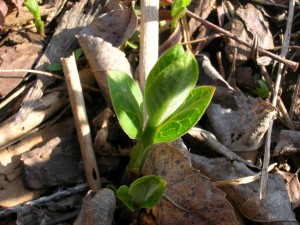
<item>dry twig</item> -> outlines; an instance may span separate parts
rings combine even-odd
[[[73,53],[69,58],[62,58],[61,60],[68,90],[71,105],[76,128],[81,151],[87,182],[91,190],[96,191],[101,188],[100,179],[99,173],[92,144],[91,134],[86,111],[85,106],[81,85],[74,55]]]
[[[261,181],[260,195],[260,199],[261,199],[265,198],[266,194],[267,181],[268,177],[268,167],[270,159],[270,152],[271,138],[273,122],[272,120],[269,125],[269,128],[266,137],[265,147],[264,150],[264,156],[262,172]],[[288,49],[290,38],[292,23],[294,12],[295,2],[294,0],[290,0],[289,6],[289,10],[287,22],[286,29],[284,36],[284,42],[282,50],[280,55],[283,59],[286,56]],[[284,64],[282,61],[278,66],[278,70],[274,89],[272,101],[272,106],[276,107],[278,96],[278,94],[280,86]]]

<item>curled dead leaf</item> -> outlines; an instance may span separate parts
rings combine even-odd
[[[124,53],[101,38],[85,35],[79,35],[77,37],[80,45],[90,65],[91,69],[107,103],[111,106],[110,96],[107,84],[107,76],[108,70],[119,70],[125,72],[131,76],[131,70],[130,65]]]

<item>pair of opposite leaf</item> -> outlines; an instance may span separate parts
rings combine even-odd
[[[145,85],[144,99],[140,89],[136,82],[128,75],[120,71],[110,71],[108,77],[108,84],[113,106],[120,123],[125,132],[131,138],[140,140],[146,147],[155,143],[168,142],[172,141],[183,135],[198,122],[209,104],[215,89],[214,87],[206,86],[195,88],[196,83],[198,79],[198,66],[193,54],[189,51],[185,52],[182,46],[178,44],[166,52],[157,62],[150,72]],[[148,121],[144,121],[143,114],[145,106],[149,117]]]

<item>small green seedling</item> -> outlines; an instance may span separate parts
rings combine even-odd
[[[39,10],[38,4],[38,0],[26,0],[24,3],[24,4],[33,16],[34,16],[36,29],[37,29],[37,33],[41,35],[41,36],[45,36],[44,29],[44,23],[41,18],[41,16]]]
[[[159,176],[150,175],[148,176],[144,176],[136,180],[131,184],[129,188],[125,185],[122,185],[117,191],[117,196],[131,211],[135,211],[142,208],[150,208],[154,207],[162,195],[166,186],[167,182]]]
[[[129,137],[139,140],[133,148],[131,154],[130,161],[127,167],[127,173],[134,177],[139,177],[141,170],[148,155],[151,146],[156,143],[169,142],[174,140],[185,134],[191,128],[195,125],[204,113],[212,98],[215,88],[211,86],[203,86],[195,88],[196,83],[198,79],[198,66],[195,58],[189,50],[185,52],[182,46],[177,44],[163,55],[158,61],[150,72],[145,85],[145,89],[144,98],[138,85],[130,76],[123,72],[119,71],[110,71],[108,75],[108,85],[111,98],[114,109],[120,124]],[[122,186],[117,190],[117,195],[125,204],[130,209],[134,211],[140,208],[150,208],[157,203],[161,196],[166,185],[166,181],[158,176],[146,176],[138,179],[132,183],[130,187]],[[143,115],[145,106],[149,117],[146,122]]]
[[[177,44],[163,55],[158,61],[150,72],[145,85],[144,99],[141,91],[138,85],[130,76],[123,72],[119,71],[110,71],[108,77],[108,85],[111,98],[114,109],[120,124],[127,135],[131,138],[139,140],[132,150],[130,161],[128,167],[130,173],[139,175],[145,160],[149,152],[149,147],[156,143],[169,142],[174,140],[185,134],[191,128],[196,124],[203,114],[211,101],[215,88],[211,86],[205,86],[194,88],[198,78],[198,66],[195,58],[189,50],[185,52],[182,46]],[[144,122],[143,112],[145,106],[150,119]]]
[[[172,18],[172,30],[176,30],[175,29],[177,26],[179,19],[180,19],[184,16],[187,11],[187,7],[190,3],[191,0],[175,0],[172,6],[171,12]]]
[[[256,88],[256,92],[259,97],[263,99],[267,98],[270,92],[270,90],[267,84],[263,79],[259,79],[258,82],[260,86],[259,88]]]

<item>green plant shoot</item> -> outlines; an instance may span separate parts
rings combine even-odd
[[[34,17],[35,21],[35,25],[38,33],[39,34],[42,36],[45,36],[44,29],[44,23],[41,18],[40,11],[39,13],[38,1],[36,0],[27,0],[23,3]]]
[[[269,89],[267,84],[266,83],[263,79],[259,79],[258,82],[260,86],[260,88],[256,88],[256,92],[259,97],[263,99],[267,98],[270,92],[270,89]]]
[[[151,175],[145,176],[140,178],[136,180],[131,184],[129,188],[125,185],[122,185],[117,191],[117,197],[124,202],[125,205],[132,211],[134,211],[143,208],[150,208],[154,207],[159,199],[163,193],[167,183],[165,179],[163,179],[158,176]]]
[[[150,72],[145,85],[145,94],[144,99],[137,83],[128,75],[120,71],[110,71],[108,77],[108,85],[113,106],[120,124],[129,137],[139,140],[132,150],[130,161],[128,165],[128,173],[139,175],[144,162],[148,155],[150,146],[156,143],[167,142],[173,141],[183,135],[198,122],[208,106],[213,95],[215,88],[211,86],[204,86],[195,88],[198,77],[198,66],[196,60],[190,51],[184,51],[183,47],[178,44],[166,52],[158,61]],[[149,118],[148,121],[144,123],[143,112],[144,100]],[[143,124],[147,124],[144,128]]]
[[[187,7],[190,3],[191,0],[175,0],[173,3],[171,11],[172,19],[172,30],[176,30],[175,29],[177,26],[179,19],[180,19],[184,16],[187,11]]]

